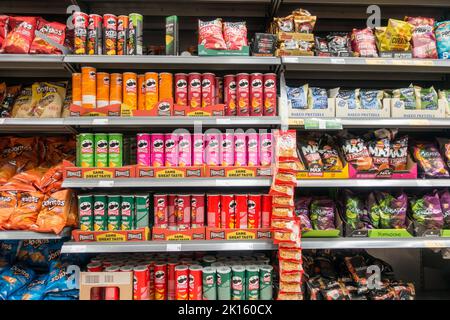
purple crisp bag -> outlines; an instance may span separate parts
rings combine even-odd
[[[335,222],[335,204],[333,200],[329,199],[317,199],[312,201],[311,206],[311,212],[310,216],[311,220],[314,230],[325,230],[336,229]]]
[[[446,229],[450,229],[450,193],[447,188],[441,192],[440,197],[440,202],[443,215],[443,221],[444,225],[443,228]]]
[[[444,223],[440,200],[437,191],[432,194],[427,194],[420,198],[412,199],[411,204],[412,217],[417,223],[423,226],[426,230],[433,229],[442,229]]]
[[[312,230],[311,219],[310,221],[309,214],[309,209],[312,199],[313,198],[304,196],[297,199],[296,198],[295,205],[295,214],[300,218],[302,231],[303,230],[304,231]]]

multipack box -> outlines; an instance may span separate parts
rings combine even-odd
[[[136,166],[136,178],[161,178],[165,179],[172,178],[199,178],[204,177],[204,170],[203,166],[176,167],[154,167]]]
[[[117,300],[133,300],[133,272],[80,272],[79,289],[79,300],[92,300],[91,292],[93,288],[106,288],[114,290],[111,298]]]
[[[270,228],[246,229],[241,229],[229,228],[231,229],[214,228],[206,227],[206,239],[209,240],[265,240],[272,239],[272,233]]]
[[[288,98],[287,101],[289,113],[289,117],[296,118],[310,117],[325,118],[334,118],[335,116],[335,103],[334,99],[330,98],[328,98],[328,107],[325,109],[297,109],[292,107],[291,101]]]
[[[344,99],[338,98],[331,98],[335,105],[336,117],[341,118],[350,118],[354,117],[359,118],[367,118],[371,119],[378,118],[390,118],[391,114],[390,99],[383,99],[382,104],[382,109],[355,109],[349,108],[348,101]]]
[[[89,231],[73,230],[72,233],[73,240],[77,242],[123,242],[148,241],[150,238],[150,229],[147,227],[133,230],[102,231]]]
[[[163,240],[174,241],[181,240],[179,241],[200,240],[205,240],[205,228],[201,227],[197,228],[192,228],[184,230],[172,230],[165,228],[161,228],[153,227],[152,232],[152,240]]]
[[[435,119],[433,118],[441,119],[446,117],[447,113],[447,108],[448,102],[444,99],[438,99],[437,109],[433,110],[428,110],[424,109],[420,110],[412,109],[406,109],[403,101],[398,98],[393,98],[389,99],[390,100],[391,110],[391,114],[392,118],[399,118],[422,119]]]

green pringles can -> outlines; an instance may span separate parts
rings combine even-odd
[[[107,222],[108,218],[107,205],[108,205],[107,200],[107,196],[105,195],[94,195],[94,231],[105,231],[108,229]]]
[[[143,15],[136,13],[130,13],[129,16],[128,34],[127,43],[127,55],[143,55]]]
[[[76,167],[81,167],[81,150],[80,139],[80,135],[76,135],[76,158],[75,163]]]
[[[246,283],[246,268],[243,266],[235,265],[237,266],[232,266],[231,291],[231,300],[245,300],[246,294],[245,295]]]
[[[121,196],[119,195],[108,195],[108,215],[107,213],[108,219],[108,230],[111,231],[116,231],[121,230]]]
[[[122,195],[121,198],[121,230],[131,230],[135,229],[135,199],[134,195]]]
[[[217,300],[217,286],[216,269],[212,267],[206,267],[204,268],[203,269],[203,300]]]
[[[94,154],[95,167],[101,167],[99,168],[108,167],[108,134],[104,133],[96,133],[95,136],[95,156]]]
[[[139,195],[135,195],[135,203],[136,211],[135,226],[136,228],[140,228],[149,227],[149,216],[150,198],[148,194],[137,194]]]
[[[94,205],[93,196],[91,195],[78,195],[78,205],[79,223],[79,227],[81,231],[93,231],[94,229],[94,215],[93,211],[94,209]]]
[[[222,266],[217,268],[217,292],[218,300],[231,300],[231,274],[232,276],[231,268],[227,266]]]
[[[95,143],[94,134],[90,133],[86,133],[84,134],[79,134],[78,139],[78,144],[80,144],[76,147],[80,149],[76,151],[79,155],[79,165],[84,168],[87,167],[94,167],[94,157]]]
[[[211,266],[212,264],[212,263],[216,262],[216,258],[215,257],[210,255],[207,255],[202,258],[202,265],[206,267],[207,266]]]
[[[259,267],[256,265],[247,265],[246,268],[246,300],[259,300],[259,281],[260,277],[259,272]]]
[[[108,159],[109,167],[115,167],[115,168],[124,166],[123,165],[123,135],[119,133],[109,133],[108,136],[109,147],[108,152]]]
[[[272,282],[273,276],[273,267],[270,265],[260,265],[259,268],[260,290],[259,292],[260,300],[272,300],[273,298],[273,286]]]

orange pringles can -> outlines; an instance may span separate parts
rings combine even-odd
[[[173,75],[170,73],[164,72],[159,74],[159,100],[172,99],[173,99]]]
[[[139,76],[138,74],[138,79],[137,83],[138,89],[138,110],[145,110],[145,90],[146,92],[145,85],[145,76],[144,74],[140,74]]]
[[[159,100],[159,88],[158,73],[154,72],[148,72],[146,73],[145,74],[145,108],[146,110],[150,110],[154,109],[157,104]]]
[[[82,106],[88,108],[96,108],[96,69],[92,67],[81,67],[81,86],[82,102]]]
[[[132,72],[126,72],[124,73],[123,74],[123,103],[132,109],[135,110],[137,109],[137,96],[138,92],[137,87],[137,74]]]
[[[81,106],[82,104],[82,97],[81,88],[82,74],[80,73],[73,73],[72,76],[72,102],[74,105]]]
[[[96,91],[97,95],[96,96],[96,100],[97,108],[107,106],[109,105],[110,89],[110,77],[108,73],[102,72],[98,72],[96,76],[97,87]]]
[[[112,73],[110,76],[110,94],[109,103],[110,105],[117,104],[122,104],[122,89],[123,85],[122,74],[118,73]]]

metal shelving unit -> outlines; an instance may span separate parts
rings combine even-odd
[[[28,76],[36,77],[69,77],[71,73],[67,65],[63,62],[64,56],[62,55],[36,55],[14,54],[2,54],[0,57],[0,77],[30,77]]]
[[[450,119],[415,119],[393,118],[372,119],[364,118],[319,118],[324,121],[329,120],[334,120],[342,124],[343,129],[361,129],[384,128],[414,129],[441,129],[450,128]],[[289,118],[289,127],[293,128],[302,129],[304,128],[304,119],[298,118]]]
[[[60,118],[50,119],[21,118],[0,118],[0,132],[5,133],[12,132],[10,133],[18,132],[55,133],[73,133],[74,129],[69,126],[65,124],[65,119]]]
[[[154,178],[150,178],[106,179],[65,179],[62,188],[71,188],[75,189],[84,188],[144,188],[179,187],[179,188],[194,187],[204,188],[219,187],[269,187],[271,183],[271,177],[265,178],[238,178],[234,179],[230,178],[179,178],[168,179]]]
[[[71,233],[71,229],[69,228],[64,228],[62,232],[61,233],[57,235],[52,233],[43,233],[28,231],[13,230],[7,231],[0,231],[0,240],[16,240],[39,239],[61,239],[65,237],[70,237]]]
[[[357,187],[381,188],[396,187],[446,187],[450,186],[450,179],[309,179],[307,180],[297,180],[297,186],[300,187],[342,188]]]

